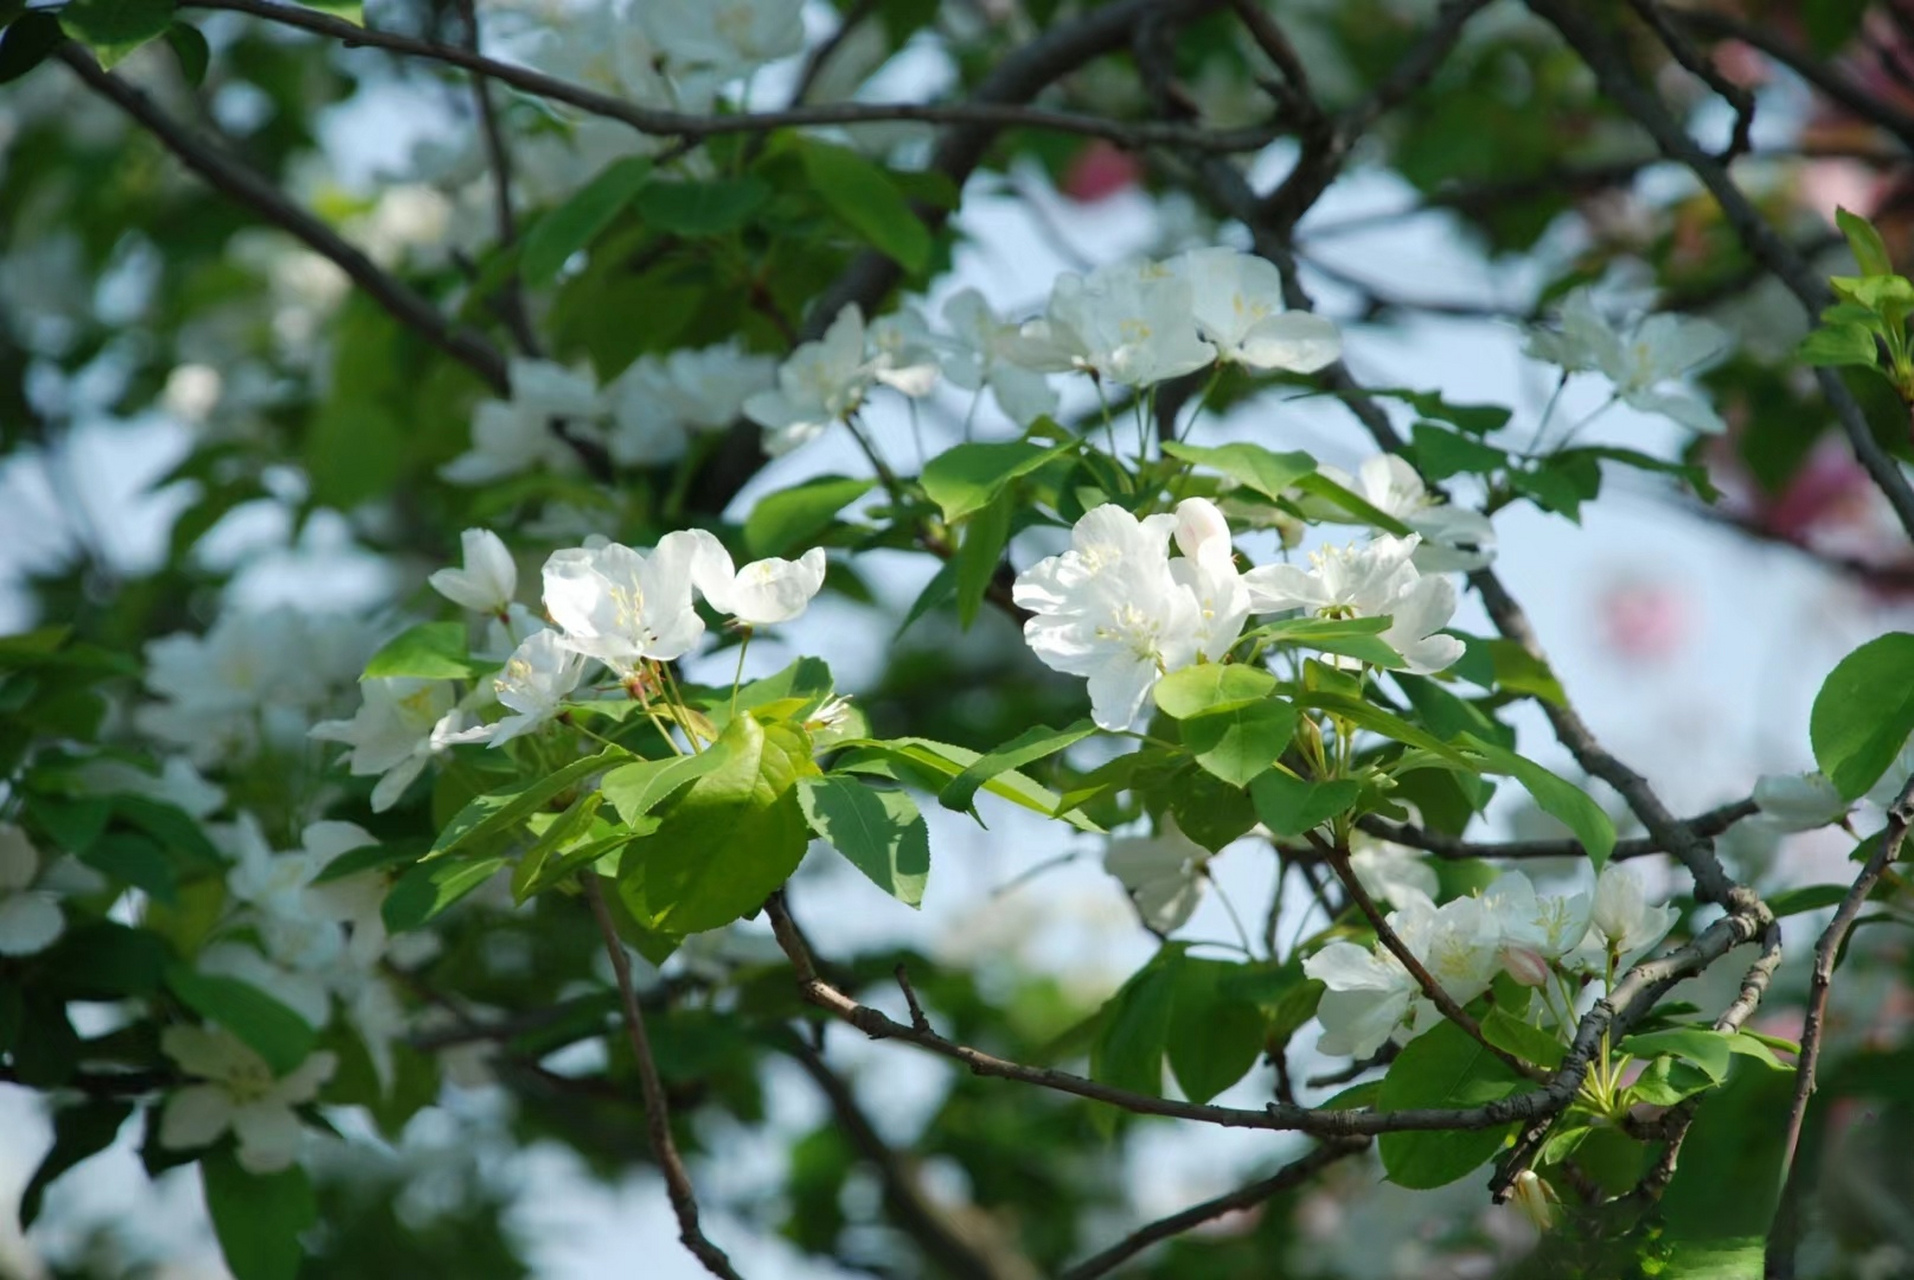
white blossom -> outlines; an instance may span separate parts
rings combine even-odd
[[[1571,292],[1560,311],[1560,330],[1536,329],[1531,331],[1525,353],[1570,372],[1597,371],[1609,379],[1620,401],[1641,411],[1660,414],[1696,432],[1719,434],[1727,429],[1720,417],[1704,399],[1688,390],[1656,390],[1721,356],[1732,341],[1728,332],[1708,321],[1663,312],[1620,328],[1610,324],[1599,312],[1588,288]]]
[[[310,738],[350,744],[349,769],[354,776],[381,776],[371,795],[371,806],[376,813],[393,807],[434,756],[444,752],[465,728],[464,713],[455,707],[453,686],[448,681],[405,678],[374,678],[361,681],[364,701],[353,719],[320,722],[309,730]]]
[[[1170,562],[1171,578],[1195,598],[1198,608],[1196,637],[1200,654],[1209,661],[1222,661],[1236,641],[1251,609],[1250,592],[1235,563],[1228,525],[1220,510],[1206,498],[1190,498],[1178,503],[1173,538],[1182,556]]]
[[[1678,913],[1672,904],[1649,906],[1640,880],[1619,863],[1606,864],[1596,882],[1588,932],[1576,957],[1581,967],[1599,972],[1610,957],[1623,966],[1659,943],[1672,926]]]
[[[914,310],[906,308],[880,317],[871,323],[867,332],[872,375],[880,382],[915,399],[929,394],[942,370],[930,332],[921,316]]]
[[[583,655],[567,648],[559,632],[543,629],[518,646],[492,683],[496,698],[513,713],[475,732],[469,740],[486,739],[493,748],[536,729],[555,718],[583,678],[589,660]]]
[[[821,590],[826,570],[826,554],[822,548],[810,548],[796,561],[776,557],[760,559],[735,570],[731,557],[714,536],[695,530],[700,545],[692,572],[697,589],[715,609],[734,618],[743,627],[762,627],[790,621],[804,614],[812,598]]]
[[[315,1052],[287,1076],[276,1078],[264,1059],[226,1030],[176,1024],[161,1032],[161,1048],[184,1072],[203,1081],[177,1090],[166,1101],[160,1124],[160,1144],[171,1149],[191,1149],[209,1145],[230,1129],[238,1141],[238,1163],[251,1172],[265,1174],[289,1168],[297,1154],[303,1128],[293,1108],[312,1101],[336,1068],[336,1057],[329,1052]]]
[[[1119,880],[1134,902],[1146,926],[1160,934],[1169,935],[1188,921],[1203,895],[1206,878],[1202,872],[1211,854],[1181,832],[1168,814],[1163,815],[1158,833],[1117,837],[1110,842],[1104,858],[1105,869]]]
[[[1587,934],[1592,906],[1590,895],[1585,891],[1567,895],[1538,895],[1527,875],[1517,870],[1499,876],[1482,894],[1482,900],[1500,934],[1503,967],[1526,986],[1541,986],[1547,979],[1550,964],[1578,946]]]
[[[33,888],[40,869],[40,856],[23,829],[13,824],[0,822],[0,956],[32,955],[52,945],[64,930],[64,918],[56,896],[51,893]]]
[[[1190,250],[1170,263],[1190,284],[1194,317],[1201,335],[1215,345],[1219,358],[1260,370],[1280,369],[1301,373],[1316,372],[1341,358],[1341,336],[1333,322],[1308,312],[1284,310],[1281,274],[1269,260],[1225,247]]]
[[[517,587],[517,567],[510,551],[499,536],[487,529],[466,529],[461,535],[463,567],[439,569],[428,577],[428,583],[441,595],[464,608],[481,614],[502,615],[510,609]]]
[[[1495,533],[1490,517],[1470,508],[1442,501],[1427,489],[1416,469],[1397,454],[1378,454],[1364,461],[1353,478],[1328,465],[1318,469],[1326,478],[1357,493],[1375,507],[1403,523],[1421,538],[1411,561],[1421,573],[1466,572],[1484,567],[1494,560]]]
[[[77,771],[76,778],[89,794],[104,796],[126,794],[144,797],[172,805],[193,818],[204,819],[219,811],[226,803],[226,792],[205,778],[191,761],[181,756],[169,756],[162,762],[158,773],[154,774],[123,760],[101,757],[89,761]]]
[[[801,52],[804,42],[801,0],[643,0],[633,8],[632,17],[673,68],[705,68],[727,79],[744,75],[765,64]]]
[[[1415,898],[1433,899],[1439,887],[1437,874],[1427,859],[1414,850],[1392,842],[1376,839],[1357,832],[1352,837],[1355,842],[1349,862],[1359,882],[1371,896],[1399,908]]]
[[[1367,1057],[1401,1032],[1425,1029],[1436,1011],[1397,956],[1379,943],[1371,949],[1338,940],[1304,960],[1304,973],[1326,984],[1316,1015],[1325,1030],[1318,1047],[1327,1054]],[[1486,989],[1498,966],[1499,933],[1480,899],[1460,897],[1438,908],[1425,897],[1415,896],[1385,918],[1388,924],[1446,994],[1463,1005]]]
[[[1814,771],[1802,774],[1761,775],[1753,788],[1753,799],[1763,818],[1770,826],[1785,832],[1808,831],[1844,820],[1852,805],[1823,773]]]
[[[693,606],[693,567],[709,534],[678,532],[665,535],[648,557],[621,544],[563,549],[552,554],[543,569],[544,601],[548,613],[561,630],[563,646],[604,663],[622,676],[629,674],[641,660],[667,661],[686,654],[704,634],[704,624]]]
[[[1215,360],[1216,349],[1198,336],[1189,281],[1165,264],[1130,259],[1098,268],[1086,277],[1066,272],[1056,280],[1044,317],[1026,322],[1006,354],[1027,368],[1047,372],[1082,371],[1114,383],[1143,387],[1198,370]]]
[[[692,433],[723,430],[741,415],[746,400],[775,387],[778,362],[769,356],[745,352],[735,340],[701,349],[678,349],[666,355],[643,354],[605,388],[613,426],[607,442],[614,459],[626,465],[653,465],[674,461],[684,455]]]
[[[1027,426],[1038,418],[1056,412],[1058,393],[1043,373],[1017,365],[1010,355],[1015,346],[1019,325],[1001,320],[974,288],[967,288],[952,296],[943,308],[943,319],[953,332],[943,358],[943,371],[954,385],[973,392],[989,388],[1003,412],[1020,426]]]
[[[568,369],[550,361],[515,359],[509,365],[511,399],[483,401],[474,412],[471,448],[441,468],[440,475],[452,484],[479,485],[541,466],[563,471],[576,468],[576,453],[553,428],[553,421],[562,421],[575,437],[596,438],[606,411],[605,401],[588,366]]]
[[[1087,677],[1093,717],[1102,728],[1124,731],[1135,720],[1158,677],[1196,661],[1203,627],[1199,600],[1171,571],[1167,544],[1179,518],[1169,513],[1139,519],[1115,504],[1105,504],[1085,514],[1073,528],[1071,549],[1025,570],[1013,587],[1014,602],[1032,613],[1024,628],[1026,641],[1043,664],[1064,673]]]
[[[826,427],[855,411],[876,379],[875,369],[867,351],[865,328],[861,309],[854,303],[843,308],[821,339],[800,345],[778,369],[776,388],[749,396],[742,405],[745,415],[766,429],[765,447],[773,456],[786,453],[822,433]]]
[[[1445,577],[1421,576],[1410,560],[1421,539],[1383,535],[1364,546],[1329,547],[1310,553],[1311,570],[1283,564],[1257,567],[1244,574],[1254,610],[1259,613],[1298,608],[1318,617],[1389,617],[1392,623],[1379,637],[1401,655],[1409,671],[1427,675],[1447,667],[1463,656],[1463,642],[1438,632],[1451,618],[1457,603],[1454,585]],[[1353,659],[1331,660],[1353,666]]]

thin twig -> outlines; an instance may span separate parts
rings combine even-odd
[[[1367,1149],[1368,1139],[1342,1139],[1323,1143],[1306,1155],[1285,1166],[1275,1174],[1147,1224],[1111,1247],[1059,1273],[1059,1280],[1092,1280],[1109,1272],[1152,1245],[1231,1212],[1248,1209],[1286,1191],[1295,1189],[1334,1163]]]
[[[1706,84],[1710,90],[1727,102],[1735,113],[1735,123],[1729,143],[1715,158],[1724,164],[1747,152],[1751,145],[1750,135],[1756,107],[1755,98],[1747,89],[1727,79],[1711,61],[1694,49],[1656,0],[1629,0],[1630,6],[1657,37],[1681,66]]]
[[[1358,820],[1357,826],[1367,834],[1449,859],[1533,859],[1586,857],[1586,850],[1577,839],[1539,839],[1486,842],[1470,841],[1406,824],[1393,823],[1372,815]],[[1681,821],[1681,825],[1694,837],[1706,838],[1718,835],[1759,811],[1751,798],[1718,807]],[[1611,861],[1627,860],[1671,852],[1651,835],[1618,840],[1610,857]]]
[[[475,71],[471,77],[472,90],[493,180],[494,209],[500,250],[509,249],[519,239],[513,202],[513,165],[487,75]],[[499,312],[518,347],[528,357],[539,358],[543,351],[530,322],[519,273],[513,269],[499,291]],[[475,0],[460,0],[470,50],[476,54],[480,47],[480,29]]]
[[[1797,1066],[1796,1086],[1787,1123],[1783,1165],[1784,1171],[1792,1163],[1815,1080],[1835,964],[1859,912],[1887,868],[1897,858],[1914,816],[1914,780],[1909,781],[1888,809],[1888,821],[1879,842],[1816,943]]]
[[[1397,959],[1438,1011],[1513,1070],[1532,1080],[1549,1079],[1546,1071],[1522,1060],[1487,1041],[1478,1023],[1443,987],[1396,932],[1354,871],[1347,850],[1333,846],[1312,833],[1311,837],[1357,907],[1374,930],[1381,945]]]
[[[642,1011],[632,981],[630,963],[605,900],[596,873],[588,869],[580,872],[580,882],[614,970],[629,1040],[639,1074],[650,1146],[661,1171],[680,1230],[680,1240],[711,1274],[731,1280],[741,1280],[725,1253],[707,1239],[701,1228],[694,1188],[671,1131],[667,1098],[649,1042]]]
[[[930,1024],[924,1010],[910,981],[906,965],[901,961],[895,966],[894,975],[906,1001],[913,1029],[921,1032],[930,1030]]]
[[[192,134],[156,106],[146,94],[102,68],[82,46],[69,41],[55,52],[92,90],[116,104],[212,187],[284,230],[333,263],[393,317],[478,374],[498,394],[509,392],[505,361],[489,342],[472,330],[452,323],[424,298],[378,266],[311,213],[293,203],[266,179]]]

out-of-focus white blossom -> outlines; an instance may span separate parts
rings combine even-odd
[[[1202,872],[1211,854],[1182,833],[1168,813],[1164,815],[1158,833],[1117,837],[1111,841],[1104,857],[1104,868],[1122,883],[1146,925],[1159,934],[1169,935],[1188,921],[1203,895],[1206,878]]]
[[[1530,332],[1526,353],[1532,357],[1559,366],[1566,372],[1597,371],[1609,379],[1620,401],[1641,411],[1660,414],[1694,431],[1710,434],[1724,433],[1726,426],[1708,402],[1691,391],[1657,389],[1715,360],[1730,348],[1731,338],[1725,330],[1707,321],[1663,312],[1621,327],[1611,325],[1596,308],[1591,292],[1584,288],[1570,294],[1561,308],[1558,330],[1539,328]]]
[[[461,535],[463,567],[440,569],[429,576],[428,583],[441,595],[464,608],[483,614],[504,615],[509,609],[517,590],[517,567],[510,551],[496,533],[484,529],[467,529]]]
[[[1144,387],[1198,370],[1216,359],[1216,348],[1198,336],[1189,281],[1166,264],[1131,259],[1098,268],[1086,277],[1067,272],[1057,278],[1044,317],[1024,323],[1015,341],[1006,345],[1007,356],[1027,368],[1045,372],[1082,371],[1109,382]]]
[[[1020,426],[1027,426],[1039,417],[1053,413],[1059,404],[1057,392],[1043,373],[1022,367],[1011,358],[1020,326],[998,318],[976,289],[965,289],[952,296],[943,308],[943,318],[953,331],[943,356],[943,371],[953,385],[972,392],[989,388],[1003,412]]]
[[[552,426],[559,421],[574,438],[599,440],[607,407],[589,367],[568,368],[549,361],[514,359],[509,366],[511,399],[483,401],[474,412],[470,449],[441,468],[440,475],[453,484],[478,485],[543,466],[559,471],[574,470],[578,464],[576,453]]]
[[[1280,272],[1270,261],[1226,247],[1195,249],[1171,260],[1170,266],[1190,283],[1194,320],[1203,337],[1216,346],[1218,358],[1259,370],[1283,370],[1310,374],[1340,359],[1342,346],[1339,330],[1331,321],[1308,312],[1284,310]]]
[[[1317,1015],[1324,1029],[1319,1048],[1329,1054],[1367,1057],[1400,1032],[1424,1030],[1437,1012],[1397,956],[1379,944],[1369,949],[1338,940],[1304,960],[1304,973],[1326,984]],[[1437,907],[1426,898],[1413,897],[1385,920],[1445,993],[1463,1005],[1486,989],[1499,966],[1500,932],[1481,899],[1463,897]]]
[[[237,1159],[246,1170],[262,1174],[287,1169],[296,1158],[303,1128],[293,1108],[312,1101],[336,1068],[336,1057],[329,1052],[315,1052],[284,1078],[275,1077],[263,1058],[224,1029],[175,1024],[161,1033],[161,1048],[186,1073],[204,1082],[183,1087],[168,1097],[162,1113],[159,1137],[163,1146],[178,1150],[207,1146],[231,1129],[238,1142]]]
[[[40,871],[40,855],[23,830],[12,823],[0,823],[0,956],[32,955],[52,945],[64,930],[64,919],[56,895],[33,887]]]
[[[371,806],[376,813],[393,807],[433,757],[446,750],[466,727],[463,713],[456,708],[453,687],[448,681],[405,678],[375,678],[361,681],[364,701],[353,719],[320,722],[308,731],[315,740],[341,742],[352,746],[348,765],[353,776],[381,776],[371,796]]]
[[[744,414],[766,429],[765,448],[774,456],[786,453],[821,434],[826,427],[856,411],[877,377],[868,351],[862,310],[851,303],[838,315],[821,339],[800,345],[778,369],[776,388],[751,395],[744,401]]]
[[[1411,561],[1421,573],[1466,572],[1486,566],[1494,560],[1495,531],[1489,517],[1470,508],[1442,501],[1430,492],[1415,469],[1397,454],[1380,454],[1363,461],[1355,478],[1329,466],[1319,468],[1320,473],[1411,528],[1421,539]]]

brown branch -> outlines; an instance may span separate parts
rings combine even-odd
[[[580,882],[614,970],[629,1041],[639,1074],[650,1146],[661,1171],[680,1230],[680,1240],[711,1274],[731,1280],[741,1280],[725,1253],[707,1239],[701,1230],[694,1188],[671,1131],[667,1098],[649,1042],[642,1012],[632,982],[630,963],[605,900],[596,873],[588,869],[580,872]]]
[[[1394,956],[1416,982],[1423,994],[1441,1013],[1511,1069],[1531,1080],[1549,1079],[1546,1071],[1522,1060],[1487,1041],[1478,1023],[1441,985],[1397,933],[1351,867],[1348,850],[1333,846],[1312,832],[1311,839],[1323,853],[1326,861],[1375,932],[1381,945]]]
[[[1474,842],[1406,824],[1396,824],[1372,815],[1357,820],[1358,828],[1373,836],[1427,852],[1445,859],[1536,859],[1586,856],[1586,850],[1577,839],[1536,839],[1499,842]],[[1751,798],[1724,805],[1681,821],[1681,825],[1693,836],[1701,838],[1716,836],[1759,811]],[[1671,852],[1653,837],[1634,837],[1618,841],[1611,855],[1611,861],[1627,860]]]
[[[489,165],[492,171],[495,216],[500,250],[509,249],[519,238],[512,198],[513,165],[487,75],[475,71],[470,80]],[[538,359],[543,352],[529,318],[519,273],[514,268],[500,287],[499,313],[522,353]],[[480,31],[476,0],[460,0],[470,50],[476,53],[480,46]]]
[[[1724,166],[1698,146],[1660,100],[1638,80],[1622,51],[1575,0],[1526,0],[1532,12],[1552,24],[1594,73],[1602,95],[1622,108],[1649,135],[1664,154],[1687,167],[1715,199],[1726,220],[1749,253],[1767,267],[1814,317],[1834,300],[1828,285],[1779,234],[1734,182]],[[1817,368],[1814,375],[1859,460],[1886,497],[1907,533],[1914,538],[1914,491],[1899,466],[1879,445],[1861,408],[1834,369]]]
[[[645,135],[697,141],[732,134],[753,134],[784,129],[908,121],[945,125],[983,126],[993,131],[1025,128],[1100,138],[1130,149],[1159,146],[1218,153],[1251,152],[1266,146],[1277,134],[1268,128],[1210,130],[1157,121],[1124,122],[1004,102],[982,101],[946,104],[900,103],[828,103],[767,112],[703,115],[642,106],[559,78],[450,44],[357,25],[325,13],[271,0],[185,0],[185,7],[240,12],[337,40],[348,47],[369,47],[479,73],[527,93],[623,123]]]
[[[1059,1273],[1059,1280],[1092,1280],[1109,1272],[1152,1245],[1175,1236],[1228,1213],[1248,1209],[1286,1191],[1295,1189],[1334,1163],[1367,1149],[1368,1139],[1345,1139],[1327,1142],[1269,1176],[1146,1225],[1109,1248]]]
[[[927,1194],[911,1161],[884,1141],[863,1110],[850,1084],[829,1067],[821,1055],[798,1035],[778,1038],[777,1046],[809,1075],[831,1106],[842,1134],[878,1175],[883,1186],[885,1202],[899,1226],[915,1240],[938,1272],[959,1280],[1034,1280],[1036,1269],[973,1208],[960,1218]]]
[[[857,1000],[819,977],[815,960],[779,894],[764,907],[776,938],[791,963],[801,998],[877,1040],[899,1040],[967,1067],[975,1074],[1062,1092],[1138,1114],[1202,1122],[1226,1128],[1304,1132],[1327,1137],[1347,1137],[1400,1131],[1479,1130],[1560,1113],[1573,1100],[1606,1031],[1621,1034],[1647,1013],[1669,988],[1701,971],[1764,927],[1755,911],[1732,910],[1683,947],[1636,965],[1584,1016],[1557,1072],[1541,1087],[1475,1107],[1410,1109],[1387,1112],[1364,1110],[1326,1111],[1275,1103],[1258,1110],[1190,1103],[1120,1088],[1062,1071],[1014,1062],[947,1039],[931,1030],[916,1030]]]
[[[1914,816],[1914,780],[1910,780],[1888,808],[1888,821],[1875,848],[1816,943],[1809,992],[1800,1043],[1795,1090],[1787,1123],[1783,1163],[1784,1172],[1792,1165],[1815,1080],[1835,964],[1862,907],[1887,868],[1898,856]]]
[[[114,103],[213,188],[286,231],[329,260],[398,321],[477,373],[497,394],[509,392],[505,362],[496,349],[475,331],[453,324],[427,300],[383,270],[314,215],[296,205],[267,180],[190,132],[158,108],[148,96],[121,78],[104,70],[82,46],[68,41],[55,52],[88,87]]]
[[[1754,96],[1745,88],[1727,79],[1711,61],[1695,50],[1656,0],[1629,0],[1630,7],[1655,34],[1677,63],[1708,86],[1711,91],[1728,103],[1735,113],[1735,124],[1729,143],[1715,158],[1724,164],[1747,152],[1751,145],[1750,135],[1756,107]]]

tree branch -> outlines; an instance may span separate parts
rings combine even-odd
[[[1498,842],[1474,842],[1406,824],[1396,824],[1372,815],[1357,820],[1358,827],[1370,835],[1449,859],[1532,859],[1587,856],[1581,842],[1571,839],[1539,839]],[[1759,812],[1752,798],[1723,805],[1680,822],[1691,835],[1705,839],[1721,833]],[[1671,852],[1653,837],[1635,837],[1618,841],[1611,855],[1611,862]]]
[[[474,71],[470,82],[493,179],[495,216],[500,248],[505,250],[517,242],[518,232],[512,199],[513,165],[487,75]],[[501,286],[499,312],[520,350],[528,357],[539,358],[543,350],[531,325],[519,273],[514,269]],[[476,0],[461,0],[460,5],[470,49],[476,54],[480,45],[480,30]]]
[[[1716,200],[1724,216],[1750,254],[1763,263],[1793,293],[1812,318],[1834,300],[1829,287],[1777,232],[1733,181],[1722,164],[1699,147],[1658,98],[1638,81],[1621,50],[1588,16],[1582,6],[1569,0],[1526,0],[1532,11],[1554,26],[1594,73],[1602,94],[1634,118],[1666,155],[1687,167]],[[1893,507],[1904,529],[1914,538],[1914,491],[1897,463],[1879,446],[1859,405],[1834,369],[1816,368],[1815,377],[1862,464]]]
[[[291,234],[328,259],[396,319],[477,373],[496,393],[509,392],[505,362],[491,344],[474,331],[451,323],[430,302],[384,271],[315,216],[289,201],[278,189],[255,172],[196,137],[158,108],[146,94],[102,68],[82,46],[69,41],[55,52],[89,88],[116,104],[210,186]]]
[[[741,1280],[724,1252],[708,1240],[702,1232],[694,1189],[672,1134],[667,1098],[650,1045],[642,1012],[633,987],[629,960],[606,903],[596,873],[588,868],[580,872],[580,882],[614,970],[629,1041],[638,1070],[650,1145],[661,1171],[680,1230],[680,1239],[710,1274],[729,1280]]]
[[[184,7],[236,11],[337,40],[347,47],[372,47],[403,56],[433,61],[484,75],[527,93],[620,122],[645,135],[699,141],[723,135],[760,133],[782,129],[906,121],[984,127],[994,132],[1009,128],[1029,128],[1105,139],[1125,148],[1160,146],[1224,153],[1257,151],[1278,135],[1268,128],[1212,130],[1156,121],[1123,122],[1006,102],[987,101],[947,104],[901,103],[829,103],[765,112],[703,115],[642,106],[559,78],[450,44],[357,25],[324,13],[272,0],[185,0]]]
[[[1728,103],[1735,113],[1735,124],[1730,141],[1716,159],[1725,164],[1748,151],[1751,145],[1750,135],[1756,106],[1754,97],[1748,90],[1724,77],[1714,64],[1691,46],[1656,0],[1629,0],[1630,6],[1683,68],[1706,84],[1711,91]]]
[[[1809,1102],[1815,1087],[1815,1075],[1824,1033],[1834,967],[1857,916],[1889,864],[1897,859],[1914,817],[1914,780],[1910,780],[1888,808],[1888,822],[1876,847],[1816,943],[1797,1066],[1796,1085],[1787,1122],[1783,1161],[1785,1198],[1791,1200],[1802,1194],[1802,1181],[1793,1167]],[[1792,1232],[1775,1232],[1770,1238],[1769,1269],[1774,1273],[1777,1243],[1784,1243],[1789,1253],[1788,1268],[1792,1269]]]
[[[1275,1196],[1298,1187],[1335,1162],[1365,1150],[1369,1144],[1367,1138],[1329,1140],[1272,1175],[1146,1225],[1109,1248],[1061,1272],[1058,1280],[1092,1280],[1109,1272],[1153,1244],[1166,1240],[1225,1214],[1250,1208]]]

